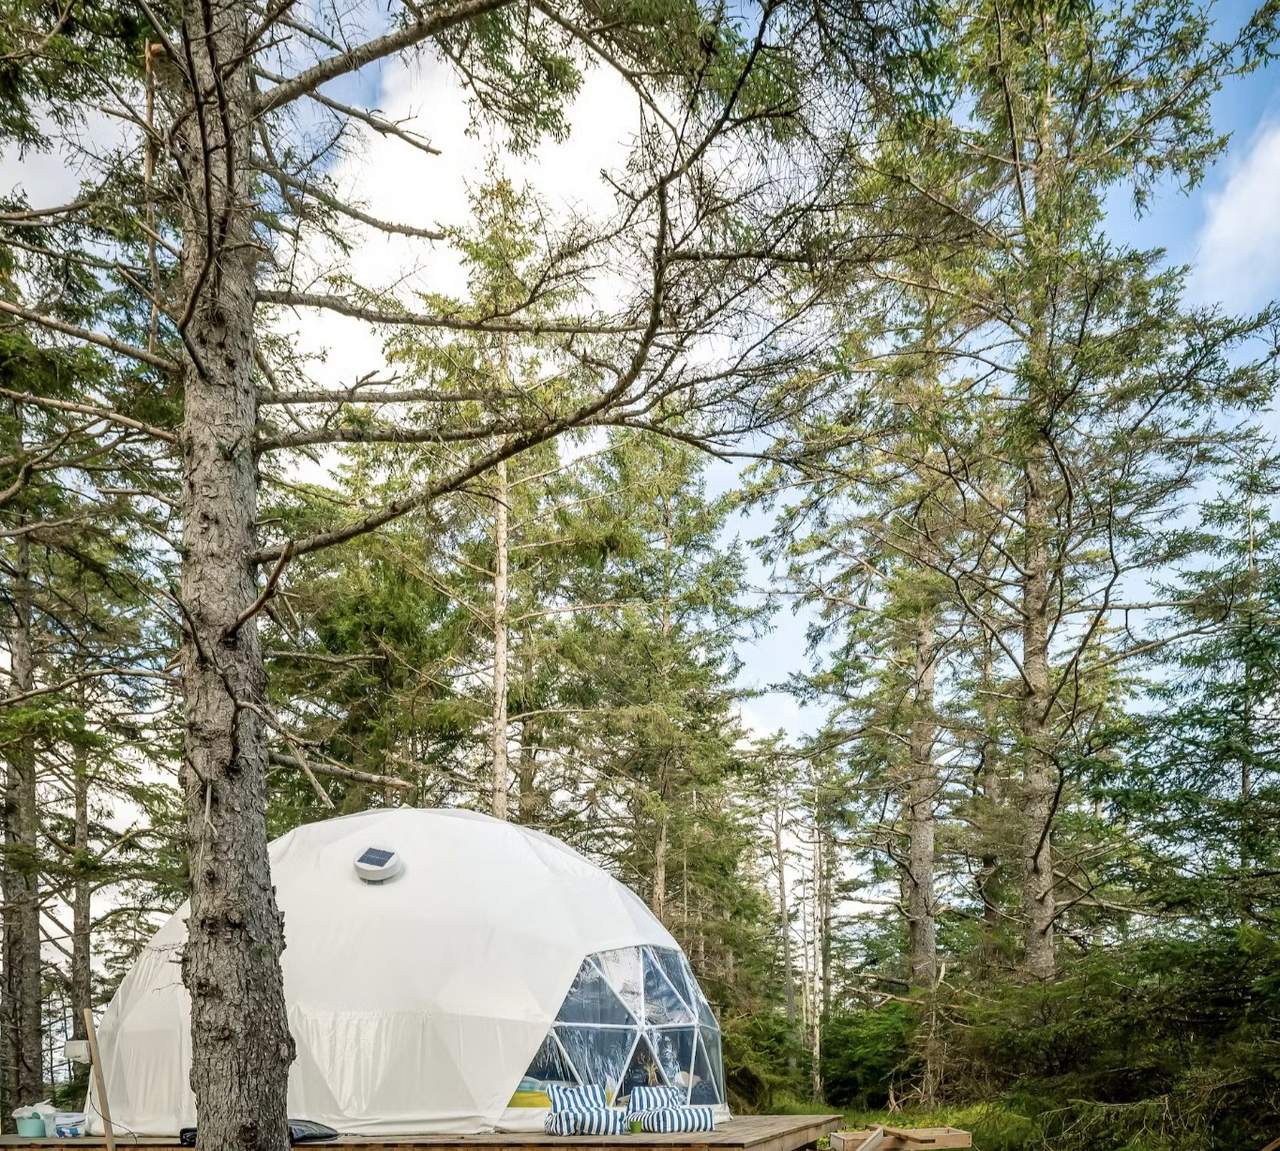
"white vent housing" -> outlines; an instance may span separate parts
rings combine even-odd
[[[354,867],[359,879],[368,884],[379,884],[392,879],[399,875],[403,869],[403,862],[400,856],[394,849],[372,846],[365,849],[354,861]]]

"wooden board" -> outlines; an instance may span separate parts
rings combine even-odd
[[[798,1115],[794,1116],[740,1116],[724,1122],[714,1132],[557,1137],[534,1133],[496,1133],[473,1135],[347,1136],[315,1145],[315,1151],[357,1149],[361,1151],[401,1151],[408,1148],[430,1147],[442,1151],[542,1151],[562,1145],[584,1148],[626,1148],[632,1151],[697,1151],[705,1147],[759,1151],[797,1151],[814,1146],[821,1137],[834,1131],[842,1118],[837,1115]],[[53,1148],[57,1147],[102,1148],[107,1145],[100,1135],[70,1139],[44,1139],[0,1136],[0,1147]],[[131,1136],[116,1124],[115,1141],[117,1148],[143,1147],[157,1151],[183,1151],[175,1137]]]
[[[970,1133],[950,1127],[926,1128],[899,1128],[886,1126],[882,1129],[868,1129],[849,1131],[833,1132],[831,1136],[832,1151],[893,1151],[928,1151],[957,1148],[968,1148],[972,1146],[972,1137]],[[882,1135],[878,1142],[873,1139],[874,1135]]]

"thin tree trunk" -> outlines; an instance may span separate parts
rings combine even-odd
[[[668,819],[665,801],[662,801],[662,809],[658,818],[655,842],[650,905],[654,915],[665,922],[667,875],[667,863],[669,843]]]
[[[789,1037],[795,1037],[798,1017],[793,974],[790,923],[783,842],[783,813],[780,804],[774,811],[773,832],[778,881],[779,925],[781,936],[785,1003]],[[796,1063],[794,1051],[788,1057],[789,1069],[794,1072]]]
[[[829,832],[824,829],[820,832],[820,845],[822,849],[822,882],[820,895],[821,903],[821,963],[822,1017],[824,1022],[830,1017],[832,1000],[832,869],[833,847]]]
[[[682,853],[681,862],[681,920],[686,939],[688,934],[689,920],[689,861],[687,843]]]
[[[286,1096],[294,1045],[288,1029],[280,963],[285,938],[270,874],[265,821],[266,709],[265,673],[256,620],[241,621],[256,599],[255,539],[256,487],[254,444],[257,407],[253,376],[255,269],[262,250],[254,234],[249,144],[254,120],[247,68],[249,6],[235,0],[184,0],[182,11],[189,80],[181,83],[174,144],[183,179],[182,284],[187,300],[183,428],[183,553],[181,593],[185,622],[181,661],[186,749],[181,775],[187,818],[191,905],[181,971],[191,1000],[192,1086],[196,1099],[199,1145],[209,1151],[284,1151],[288,1146]]]
[[[89,801],[90,781],[87,750],[79,745],[74,752],[74,862],[75,876],[72,889],[72,943],[71,976],[72,1037],[80,1040],[86,1037],[84,1010],[93,1006],[92,983],[92,926],[91,917],[92,901],[90,881],[87,874],[89,850]],[[86,694],[82,686],[80,694],[82,715],[86,708]]]
[[[978,882],[979,893],[983,906],[983,924],[981,958],[986,967],[997,965],[1001,951],[1001,915],[997,892],[1001,861],[996,850],[994,830],[1000,817],[1003,798],[997,718],[997,698],[994,680],[994,638],[984,632],[981,674],[981,710],[984,722],[984,736],[981,754],[980,786],[986,809],[982,827],[983,851]]]
[[[671,766],[665,754],[657,764],[656,792],[659,806],[655,831],[650,906],[655,915],[665,922],[667,875],[667,861],[669,845],[669,781],[671,777]],[[660,608],[660,634],[663,642],[662,651],[663,664],[670,665],[669,641],[672,629],[671,603],[673,532],[671,507],[664,495],[662,499],[663,553],[662,597]]]
[[[495,560],[493,613],[494,626],[493,712],[492,735],[492,814],[499,819],[507,819],[510,776],[508,756],[508,601],[509,589],[508,566],[508,514],[509,492],[506,461],[501,461],[495,468],[494,523]]]
[[[521,731],[518,776],[518,786],[519,790],[518,809],[519,822],[524,825],[531,825],[537,818],[539,805],[536,784],[536,750],[531,744],[530,722],[526,720],[521,725]]]
[[[815,826],[813,861],[813,894],[812,905],[813,941],[811,1010],[811,1095],[814,1100],[822,1098],[821,1051],[825,996],[821,985],[823,976],[823,923],[822,896],[824,861],[821,830]]]
[[[1248,593],[1241,620],[1235,625],[1244,664],[1244,699],[1242,720],[1243,736],[1239,761],[1238,867],[1242,875],[1250,872],[1255,864],[1252,842],[1252,801],[1254,786],[1252,764],[1258,743],[1254,734],[1254,722],[1258,696],[1256,685],[1256,658],[1247,638],[1259,625],[1255,595],[1256,571],[1254,556],[1254,534],[1253,511],[1250,507],[1248,533]],[[1247,921],[1253,910],[1247,883],[1239,886],[1241,922]]]
[[[41,965],[38,857],[39,812],[37,798],[34,736],[25,733],[15,736],[7,756],[5,786],[5,855],[3,879],[5,1069],[5,1124],[11,1124],[10,1114],[14,1107],[38,1102],[43,1096],[43,1053],[41,1015]],[[29,536],[21,533],[16,539],[13,582],[14,621],[9,634],[9,655],[12,692],[16,695],[32,690],[35,678]]]
[[[1050,422],[1052,368],[1043,314],[1046,303],[1038,291],[1031,300],[1032,318],[1028,340],[1029,382],[1024,417],[1030,437],[1023,466],[1022,655],[1024,686],[1021,727],[1023,749],[1022,810],[1023,911],[1025,920],[1024,971],[1034,979],[1051,979],[1055,974],[1055,930],[1056,912],[1051,832],[1056,800],[1056,774],[1049,721],[1050,693],[1050,620],[1049,502],[1050,448],[1045,429]],[[1054,90],[1047,77],[1035,117],[1040,157],[1033,173],[1034,191],[1029,232],[1031,265],[1039,264],[1038,237],[1049,234],[1058,191],[1058,155],[1053,120]],[[1047,13],[1041,29],[1051,45],[1053,15]]]
[[[936,802],[939,784],[934,759],[937,730],[934,708],[937,658],[936,617],[932,611],[920,615],[913,638],[913,706],[909,737],[909,777],[907,793],[908,837],[908,886],[907,894],[910,980],[924,1001],[926,1016],[919,1033],[923,1070],[919,1087],[920,1100],[926,1107],[935,1104],[941,1078],[941,1051],[937,1039],[936,998],[937,969],[936,914],[934,891],[935,869]]]
[[[1055,771],[1049,743],[1048,714],[1050,685],[1049,674],[1048,510],[1044,492],[1046,466],[1044,446],[1038,434],[1024,468],[1025,553],[1022,598],[1022,659],[1025,682],[1021,721],[1024,762],[1022,797],[1023,909],[1025,920],[1024,968],[1029,976],[1047,980],[1055,975],[1054,923],[1056,918],[1051,831],[1055,793]]]
[[[934,689],[936,677],[935,618],[928,612],[919,620],[914,638],[914,706],[909,738],[910,756],[907,796],[909,882],[908,889],[909,961],[912,985],[932,989],[936,979],[936,929],[934,895],[935,846],[937,780],[933,760],[936,726],[934,715]]]

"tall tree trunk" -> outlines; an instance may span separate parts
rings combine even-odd
[[[665,922],[667,877],[667,864],[669,845],[669,829],[666,803],[662,800],[662,809],[659,814],[656,831],[652,877],[650,907],[656,917]]]
[[[3,925],[5,1057],[5,1123],[14,1107],[33,1103],[42,1099],[44,1082],[41,1016],[41,957],[38,858],[39,812],[37,798],[34,736],[26,732],[15,736],[7,753],[4,804],[5,858],[3,872]],[[21,533],[16,538],[13,583],[13,623],[8,636],[12,695],[20,695],[33,689],[35,673],[32,621],[33,595],[30,574],[30,536]]]
[[[521,725],[520,747],[518,773],[518,816],[520,824],[529,826],[537,819],[539,802],[536,786],[536,749],[531,742],[531,723],[526,719]]]
[[[492,730],[492,814],[499,819],[507,819],[510,776],[508,756],[508,602],[509,588],[508,565],[509,558],[508,529],[509,491],[506,461],[501,461],[495,467],[494,520],[495,557],[493,610],[494,622],[493,713]]]
[[[1056,918],[1051,831],[1055,798],[1055,769],[1051,751],[1048,713],[1050,692],[1048,639],[1049,633],[1048,509],[1044,489],[1047,466],[1045,446],[1038,431],[1024,467],[1024,498],[1025,546],[1022,597],[1022,659],[1025,681],[1021,720],[1024,763],[1022,796],[1023,910],[1025,921],[1024,967],[1027,974],[1036,979],[1051,979],[1055,973],[1054,923]]]
[[[820,967],[821,989],[821,1014],[824,1022],[830,1018],[832,1001],[832,916],[833,888],[832,878],[834,849],[829,832],[825,828],[820,830],[819,844],[822,852],[822,863],[820,897],[821,915],[821,958]]]
[[[790,912],[788,902],[783,835],[783,812],[780,803],[774,811],[773,834],[778,881],[779,925],[781,937],[785,1003],[789,1037],[794,1039],[797,1033],[798,1016],[794,982],[791,940]],[[796,1064],[795,1056],[793,1051],[788,1058],[789,1069],[794,1072]]]
[[[912,985],[932,989],[936,978],[936,928],[934,899],[936,774],[933,761],[936,726],[934,715],[934,691],[936,676],[935,618],[931,612],[920,617],[913,640],[914,652],[913,712],[909,738],[910,748],[909,776],[907,792],[909,885],[908,892],[909,960]]]
[[[209,1151],[284,1151],[288,1147],[286,1097],[294,1046],[288,1030],[280,961],[285,939],[270,874],[265,821],[266,711],[265,671],[255,620],[241,621],[256,599],[255,533],[256,489],[254,442],[257,408],[253,375],[255,270],[262,250],[255,236],[250,174],[250,137],[254,118],[247,66],[249,6],[237,0],[183,0],[183,35],[188,61],[174,133],[183,186],[182,284],[188,299],[184,385],[181,597],[186,625],[181,655],[185,732],[182,782],[187,818],[191,905],[181,970],[191,1000],[192,1084],[197,1106],[199,1145]]]
[[[982,841],[981,869],[978,878],[978,889],[983,908],[981,962],[991,968],[998,963],[1001,951],[1001,912],[997,895],[1001,861],[996,848],[995,831],[1000,816],[1003,799],[997,714],[998,710],[996,686],[994,682],[994,637],[984,632],[982,661],[980,675],[981,705],[984,728],[978,784],[984,801],[984,817],[980,825]]]
[[[90,780],[87,751],[82,744],[75,749],[74,764],[74,860],[75,876],[72,888],[72,947],[71,968],[72,1038],[82,1039],[86,1037],[84,1010],[93,1006],[92,983],[92,924],[91,920],[92,898],[88,869],[89,847],[89,802]],[[86,694],[82,686],[80,693],[82,715],[86,708]]]
[[[816,1100],[822,1097],[821,1057],[824,1017],[825,993],[822,984],[824,973],[824,920],[822,898],[824,867],[823,840],[820,826],[815,828],[813,859],[813,897],[812,901],[813,941],[811,1012],[810,1024],[811,1034],[811,1097]]]
[[[941,1049],[938,1041],[935,992],[937,978],[936,913],[934,892],[937,777],[933,754],[937,731],[934,708],[937,657],[936,616],[932,611],[920,614],[913,639],[913,709],[909,734],[908,829],[908,888],[909,964],[911,985],[922,995],[927,1015],[919,1034],[923,1070],[919,1087],[920,1100],[926,1107],[935,1104],[941,1079]]]
[[[658,803],[657,824],[655,831],[650,905],[655,915],[665,922],[667,875],[667,861],[669,846],[669,783],[672,773],[667,754],[662,754],[657,764],[656,790]],[[664,494],[661,498],[663,534],[663,560],[662,593],[660,608],[660,633],[662,640],[662,661],[664,666],[671,666],[671,656],[669,644],[673,624],[671,613],[673,529],[671,505]]]
[[[1022,794],[1023,911],[1025,922],[1023,970],[1034,979],[1051,979],[1055,974],[1055,889],[1053,871],[1052,828],[1056,798],[1056,775],[1050,726],[1050,632],[1049,485],[1051,454],[1050,436],[1053,370],[1045,315],[1051,306],[1045,286],[1059,260],[1054,252],[1040,253],[1041,239],[1057,231],[1059,156],[1054,121],[1055,94],[1051,77],[1047,76],[1036,106],[1035,129],[1038,157],[1032,176],[1034,190],[1029,217],[1025,198],[1021,210],[1028,243],[1028,282],[1032,287],[1027,355],[1030,370],[1026,403],[1021,415],[1029,437],[1022,468],[1024,549],[1021,585],[1023,698],[1021,725],[1023,763]],[[1054,15],[1047,11],[1040,26],[1047,52],[1054,52]]]
[[[1254,733],[1255,713],[1258,703],[1256,654],[1249,638],[1261,624],[1257,613],[1253,510],[1249,511],[1248,534],[1247,596],[1241,618],[1234,626],[1244,661],[1242,723],[1243,735],[1239,760],[1238,868],[1242,876],[1250,874],[1254,866],[1252,803],[1254,784],[1253,762],[1258,743]],[[1241,922],[1249,921],[1254,911],[1249,893],[1250,883],[1237,884]]]

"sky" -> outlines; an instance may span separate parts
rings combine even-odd
[[[1163,249],[1170,264],[1189,267],[1189,302],[1207,305],[1218,303],[1229,311],[1245,313],[1258,310],[1280,295],[1280,65],[1279,61],[1228,83],[1213,101],[1215,128],[1230,136],[1228,146],[1197,188],[1163,187],[1141,217],[1135,213],[1131,198],[1118,194],[1108,206],[1107,228],[1114,241],[1149,249]],[[821,723],[821,711],[800,705],[784,692],[766,689],[806,666],[804,618],[783,610],[763,637],[739,646],[745,686],[765,692],[745,704],[744,715],[751,727],[766,733],[780,729],[793,736],[811,732]],[[1221,28],[1238,28],[1252,9],[1248,4],[1233,0],[1214,8]],[[767,519],[758,513],[743,518],[737,526],[742,539],[754,538],[767,528]],[[752,586],[770,585],[773,575],[756,560],[752,565]],[[1261,417],[1270,431],[1280,438],[1280,417],[1274,409]]]
[[[1280,294],[1280,63],[1229,83],[1214,99],[1216,127],[1231,137],[1227,148],[1196,189],[1164,188],[1141,218],[1122,195],[1109,204],[1108,229],[1116,241],[1164,250],[1170,263],[1189,265],[1191,299],[1239,311],[1256,309]],[[422,224],[463,224],[468,214],[467,191],[484,178],[487,161],[501,141],[469,122],[462,94],[448,69],[419,60],[368,69],[328,89],[333,95],[379,108],[390,118],[414,117],[413,129],[440,147],[442,155],[430,158],[395,140],[372,136],[338,165],[338,185],[375,215]],[[571,131],[566,141],[545,143],[527,157],[503,160],[507,175],[531,183],[548,202],[566,211],[606,211],[610,194],[599,173],[624,161],[627,136],[635,122],[634,98],[609,71],[593,69],[570,112]],[[775,686],[805,666],[804,619],[783,608],[762,636],[740,644],[741,686],[762,693],[745,701],[742,714],[749,728],[760,733],[782,729],[793,737],[812,730],[820,719]],[[454,259],[395,238],[372,236],[341,261],[363,282],[376,285],[401,278],[418,287],[449,291],[462,289],[461,270]],[[296,318],[297,339],[325,360],[321,380],[346,382],[382,366],[381,339],[353,321],[312,312]],[[64,202],[75,191],[78,175],[58,154],[20,156],[0,152],[0,187],[22,186],[36,206]],[[768,517],[756,511],[732,522],[729,532],[747,542],[767,531]],[[1240,0],[1231,0],[1214,9],[1221,28],[1238,27],[1250,8]],[[712,489],[725,489],[737,477],[733,466],[715,462],[708,473]],[[767,588],[773,577],[752,555],[748,588]],[[106,136],[118,129],[103,118],[82,126],[83,137]],[[319,272],[328,267],[329,253],[309,253],[309,265]],[[1280,435],[1280,421],[1270,412],[1265,421]]]

